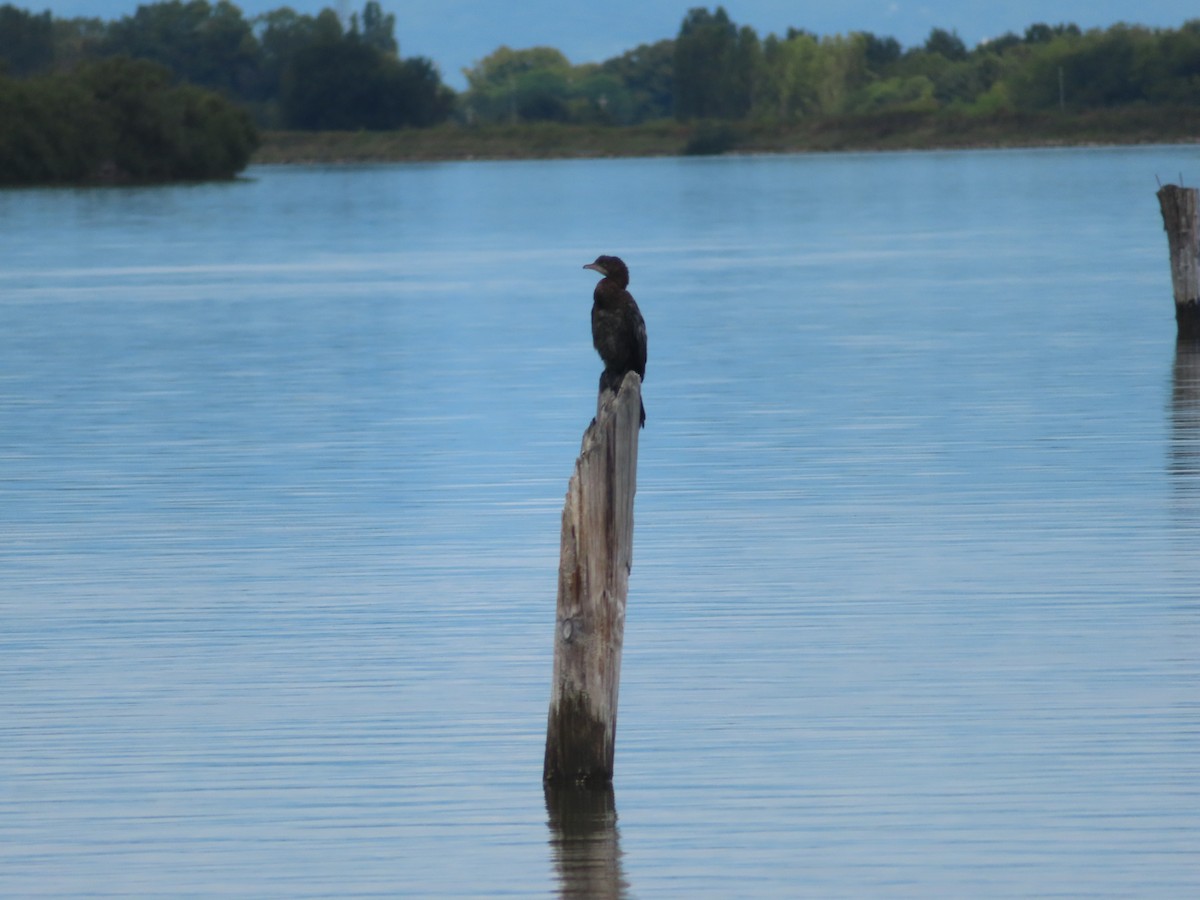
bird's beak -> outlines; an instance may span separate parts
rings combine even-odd
[[[603,267],[595,263],[591,263],[589,264],[585,264],[582,268],[591,270],[595,271],[605,277],[607,277],[607,273]]]

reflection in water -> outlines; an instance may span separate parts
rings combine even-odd
[[[1169,470],[1172,477],[1172,483],[1183,521],[1190,526],[1200,525],[1200,431],[1200,339],[1182,337],[1177,341],[1173,377],[1171,432]]]
[[[558,788],[547,786],[545,795],[551,844],[560,888],[560,896],[566,898],[622,898],[627,896],[628,886],[622,870],[614,791],[610,784],[606,788],[592,789],[570,786]]]

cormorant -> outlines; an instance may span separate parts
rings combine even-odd
[[[601,255],[592,263],[582,266],[600,274],[602,278],[595,286],[591,316],[593,343],[605,366],[600,378],[599,389],[617,391],[626,373],[633,370],[644,380],[647,357],[647,339],[644,321],[636,302],[628,291],[629,276],[627,265],[616,256]],[[643,403],[640,412],[640,425],[644,427],[645,411]]]

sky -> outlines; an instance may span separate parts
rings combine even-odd
[[[687,10],[696,5],[714,9],[719,4],[700,0],[425,0],[379,0],[385,12],[396,15],[396,33],[402,56],[427,56],[437,65],[445,82],[458,90],[466,86],[461,72],[504,44],[515,49],[549,45],[562,51],[572,63],[599,62],[642,44],[674,37]],[[1200,16],[1200,8],[1191,0],[893,0],[728,0],[722,4],[738,25],[751,25],[761,37],[796,27],[822,35],[864,31],[895,38],[905,47],[922,44],[933,27],[954,31],[969,47],[1009,31],[1021,34],[1029,24],[1072,22],[1083,28],[1106,27],[1118,22],[1173,28]],[[8,0],[14,5],[37,12],[48,9],[57,17],[89,16],[112,20],[135,12],[139,0]],[[242,0],[236,3],[247,17],[285,6],[304,13],[314,13],[328,6],[346,14],[361,10],[366,0]]]

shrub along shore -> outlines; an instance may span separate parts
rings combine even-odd
[[[1200,108],[1126,107],[1078,112],[1000,113],[985,116],[934,112],[906,112],[816,118],[788,126],[722,121],[682,123],[669,120],[626,126],[543,123],[465,127],[448,123],[437,127],[389,131],[321,132],[266,131],[251,161],[258,164],[418,162],[425,161],[540,159],[859,151],[868,151],[1200,143]]]

